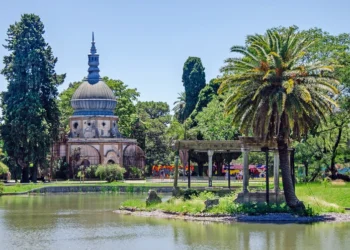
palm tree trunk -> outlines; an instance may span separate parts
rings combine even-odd
[[[282,179],[285,198],[287,205],[292,209],[301,211],[305,209],[305,207],[303,203],[298,199],[295,193],[291,175],[289,158],[288,149],[288,145],[284,140],[282,136],[282,139],[278,139],[277,144],[278,144],[278,148],[280,161],[280,166],[282,174]]]
[[[331,171],[331,177],[332,179],[336,179],[337,177],[337,170],[335,166],[335,161],[337,150],[338,147],[341,139],[342,131],[343,127],[341,125],[338,129],[338,133],[337,138],[332,150],[331,163],[331,167],[330,165]]]

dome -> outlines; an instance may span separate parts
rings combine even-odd
[[[111,89],[101,80],[94,84],[90,84],[88,81],[84,81],[78,88],[73,95],[71,102],[74,112],[73,116],[82,115],[95,115],[114,116],[114,110],[116,106],[116,99]]]
[[[71,104],[74,110],[73,116],[94,116],[98,115],[105,116],[114,116],[114,110],[116,106],[116,99],[114,94],[112,91],[100,77],[99,72],[99,56],[97,53],[94,40],[94,35],[92,35],[92,44],[90,52],[88,56],[88,63],[89,67],[88,72],[89,72],[88,76],[84,81],[78,88],[73,95],[71,100]]]

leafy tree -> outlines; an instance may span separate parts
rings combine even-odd
[[[267,30],[266,35],[253,35],[247,37],[246,46],[233,46],[230,51],[242,54],[243,58],[230,58],[226,60],[226,65],[221,69],[224,74],[220,91],[229,93],[225,104],[227,112],[232,115],[234,123],[238,125],[243,133],[247,134],[252,130],[253,134],[265,140],[271,140],[276,138],[279,153],[285,199],[289,207],[296,210],[305,209],[303,203],[299,201],[295,194],[289,169],[288,144],[290,137],[299,138],[307,133],[313,127],[326,119],[326,115],[330,113],[335,103],[328,95],[339,93],[336,87],[337,83],[332,74],[334,68],[321,62],[310,64],[304,64],[303,60],[306,52],[312,41],[292,27],[285,32]]]
[[[146,164],[149,168],[155,164],[169,164],[170,162],[169,156],[170,152],[170,148],[167,139],[166,134],[167,126],[169,125],[171,117],[169,113],[170,112],[168,104],[164,102],[155,102],[151,101],[149,102],[138,102],[136,106],[138,115],[140,120],[139,122],[144,126],[145,149],[146,159]]]
[[[349,180],[349,177],[338,174],[335,165],[335,161],[340,151],[345,152],[341,147],[348,137],[347,133],[347,129],[350,125],[350,55],[349,51],[350,45],[350,34],[345,33],[335,36],[331,35],[327,32],[325,32],[320,29],[315,28],[303,32],[313,40],[313,44],[309,48],[305,61],[307,63],[321,61],[325,61],[335,65],[334,75],[339,79],[340,83],[338,87],[339,91],[339,94],[333,97],[340,104],[336,111],[329,116],[327,120],[327,124],[323,124],[315,129],[315,136],[321,136],[326,141],[330,140],[326,147],[324,149],[324,154],[327,155],[329,161],[327,165],[331,173],[332,179],[339,178]]]
[[[36,183],[36,174],[38,165],[43,165],[50,148],[50,144],[58,137],[59,111],[56,102],[56,98],[58,94],[57,86],[63,82],[65,75],[57,75],[54,68],[58,59],[53,56],[51,48],[45,41],[43,37],[44,31],[44,26],[39,17],[33,14],[23,14],[20,21],[10,26],[7,33],[8,35],[7,44],[3,46],[10,51],[9,55],[4,57],[3,61],[5,66],[1,72],[9,83],[6,91],[2,95],[3,123],[1,127],[1,132],[4,143],[4,148],[9,156],[15,160],[17,164],[21,166],[22,170],[22,182],[28,182],[29,163],[34,162],[34,171],[32,180]]]
[[[120,131],[124,136],[129,137],[133,134],[132,127],[135,122],[136,116],[136,108],[134,102],[138,100],[139,94],[136,89],[130,88],[120,80],[114,80],[104,76],[103,80],[111,89],[115,95],[117,99],[117,104],[115,109],[115,113],[119,118],[118,126]],[[73,113],[73,109],[71,106],[71,99],[76,89],[80,86],[81,82],[74,82],[69,84],[69,87],[60,94],[58,103],[61,114],[60,121],[63,128],[69,129],[69,118]]]
[[[81,82],[72,82],[74,83],[70,83],[67,89],[63,91],[59,94],[58,106],[60,111],[60,126],[66,130],[67,133],[69,130],[69,117],[72,116],[72,115],[74,111],[71,105],[71,99],[74,93],[79,86],[80,86]]]
[[[186,98],[185,101],[186,105],[184,111],[184,115],[183,113],[184,120],[189,117],[193,110],[194,110],[198,100],[198,96],[200,92],[205,86],[206,82],[205,81],[205,75],[204,68],[202,64],[201,59],[197,57],[189,57],[186,61],[184,65],[183,70],[182,81],[185,88],[185,94]]]
[[[207,107],[203,108],[202,112],[199,112],[195,118],[197,124],[196,129],[199,130],[205,140],[231,140],[238,139],[238,135],[240,134],[238,130],[232,126],[232,117],[225,115],[224,108],[224,103],[221,98],[223,97],[216,96],[208,105]]]

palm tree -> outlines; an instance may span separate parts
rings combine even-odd
[[[174,113],[174,115],[179,122],[182,123],[183,123],[185,119],[184,114],[184,112],[186,104],[186,94],[185,92],[182,92],[178,93],[177,101],[174,102],[174,106],[175,105],[173,109]]]
[[[233,123],[239,126],[241,131],[246,135],[251,132],[264,140],[277,140],[285,198],[288,205],[293,209],[299,210],[305,208],[303,203],[299,201],[295,194],[290,173],[288,151],[289,138],[299,138],[320,122],[325,120],[326,114],[331,112],[335,104],[330,95],[337,93],[337,81],[332,77],[333,67],[326,65],[322,62],[304,63],[305,54],[312,42],[293,27],[283,31],[267,30],[266,35],[255,35],[247,37],[246,46],[233,46],[230,51],[242,54],[243,58],[229,58],[225,61],[226,65],[221,69],[223,73],[222,82],[219,92],[228,92],[228,96],[225,102],[225,109],[228,114],[232,115]]]

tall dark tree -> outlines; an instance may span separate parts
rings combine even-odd
[[[200,92],[206,85],[204,68],[202,64],[201,59],[197,57],[189,57],[186,61],[184,65],[183,70],[182,80],[185,90],[186,99],[185,100],[186,105],[184,111],[184,115],[183,113],[184,120],[190,116],[196,105],[198,100],[198,96]]]
[[[218,94],[217,92],[220,86],[219,79],[213,79],[209,82],[210,83],[205,85],[205,86],[200,92],[198,96],[198,100],[195,107],[190,116],[190,117],[192,121],[191,127],[196,126],[196,116],[215,98]]]
[[[64,81],[65,75],[57,75],[54,68],[57,60],[52,53],[51,47],[45,41],[44,36],[44,26],[39,17],[33,14],[23,14],[20,21],[10,26],[7,33],[8,37],[7,44],[3,46],[11,53],[3,59],[5,67],[1,72],[5,77],[8,83],[7,91],[2,93],[2,101],[1,105],[3,112],[3,123],[1,127],[1,132],[4,143],[4,148],[10,157],[14,159],[18,165],[22,167],[22,182],[29,182],[29,165],[33,163],[32,179],[35,183],[38,165],[43,165],[50,148],[50,144],[58,137],[59,115],[59,111],[56,102],[56,98],[58,94],[57,86]]]

